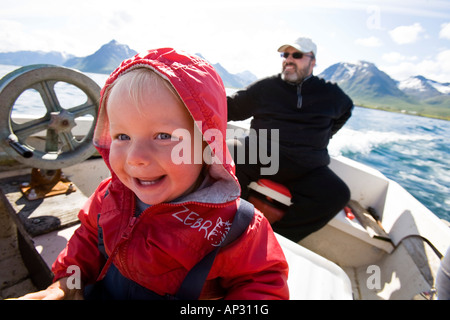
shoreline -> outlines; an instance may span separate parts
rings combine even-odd
[[[415,112],[411,112],[407,110],[393,110],[386,107],[369,106],[365,105],[355,104],[355,106],[368,109],[378,110],[388,112],[397,113],[406,115],[417,116],[426,118],[430,118],[439,120],[450,121],[450,116],[441,116],[426,114],[419,113]]]

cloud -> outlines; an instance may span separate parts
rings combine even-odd
[[[380,39],[376,37],[372,36],[371,37],[365,38],[361,38],[356,40],[355,43],[362,46],[369,47],[378,47],[382,46],[382,43]]]
[[[450,50],[444,50],[435,55],[434,57],[418,61],[412,57],[406,57],[396,53],[384,54],[383,59],[391,58],[394,65],[386,66],[380,66],[381,69],[395,79],[402,80],[411,76],[422,75],[430,79],[442,82],[449,82],[448,75],[450,72]],[[393,61],[395,57],[397,60]]]
[[[398,44],[410,44],[415,42],[420,39],[420,34],[424,33],[425,31],[421,25],[420,23],[414,23],[413,25],[407,26],[400,26],[390,31],[389,30],[390,37],[391,35],[392,40]]]
[[[407,61],[415,61],[419,58],[416,56],[405,56],[401,54],[398,52],[390,52],[382,55],[382,59],[390,63],[397,63]]]
[[[33,50],[50,51],[46,45],[41,41],[41,37],[45,37],[49,40],[57,41],[54,39],[54,35],[49,32],[40,34],[40,31],[36,30],[30,30],[22,23],[17,21],[5,20],[0,19],[0,52],[7,52]]]
[[[445,23],[441,25],[441,29],[439,35],[440,38],[450,39],[450,23]]]

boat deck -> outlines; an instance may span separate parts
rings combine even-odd
[[[10,214],[10,209],[5,206],[6,200],[3,196],[0,202],[0,287],[0,299],[11,298],[29,292],[36,291],[36,286],[34,285],[29,271],[25,264],[21,254],[20,246],[23,241],[18,230],[15,222],[13,218]]]
[[[78,223],[77,214],[97,185],[100,179],[106,178],[109,174],[108,170],[96,159],[86,161],[82,164],[64,169],[64,173],[70,178],[73,178],[77,191],[36,200],[29,200],[25,197],[20,189],[21,183],[29,181],[31,169],[27,168],[11,171],[11,170],[0,172],[0,299],[15,297],[47,287],[51,283],[52,277],[50,268],[58,253],[63,249]],[[93,180],[88,177],[95,177]]]

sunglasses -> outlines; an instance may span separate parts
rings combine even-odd
[[[301,52],[294,52],[293,54],[292,52],[292,57],[295,59],[302,59],[304,55],[305,56],[312,58],[314,58],[314,56],[313,55],[305,54]],[[286,52],[282,52],[284,53],[281,53],[281,57],[286,59],[291,55],[290,53]]]

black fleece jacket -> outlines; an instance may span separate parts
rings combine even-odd
[[[350,118],[353,105],[352,100],[336,85],[314,76],[309,77],[299,85],[289,83],[281,79],[281,74],[257,81],[244,90],[239,91],[227,98],[228,102],[228,120],[244,120],[253,116],[251,127],[258,133],[258,129],[268,129],[269,133],[271,129],[279,129],[280,153],[301,166],[309,168],[314,168],[330,164],[327,148],[330,139],[345,123]]]

